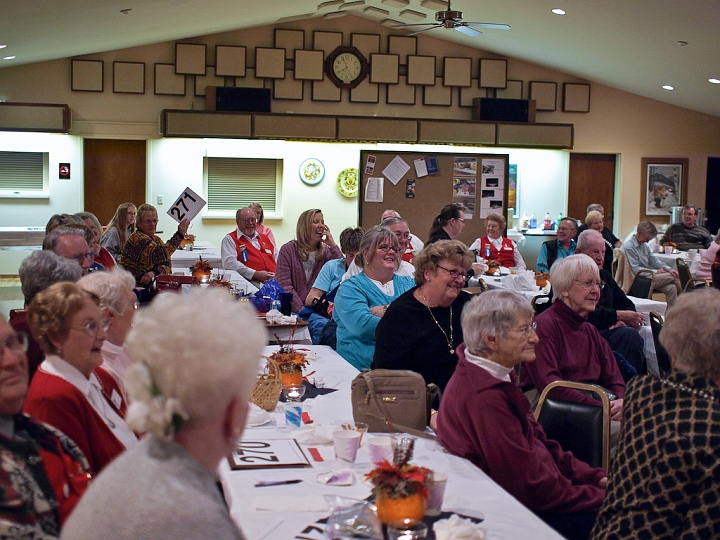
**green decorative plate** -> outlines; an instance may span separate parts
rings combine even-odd
[[[358,178],[358,168],[347,168],[340,172],[337,178],[337,184],[339,192],[346,197],[356,197],[358,194],[359,185]]]
[[[319,183],[323,180],[325,173],[325,168],[322,162],[314,158],[309,158],[302,162],[299,169],[299,175],[301,180],[308,185],[315,185]]]

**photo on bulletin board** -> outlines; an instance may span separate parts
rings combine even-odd
[[[477,158],[465,157],[454,157],[454,176],[477,176]]]
[[[416,183],[415,179],[408,179],[406,185],[406,198],[414,198],[415,196]]]
[[[454,177],[453,180],[453,197],[474,197],[476,193],[476,178]]]
[[[472,219],[475,213],[476,207],[475,197],[453,197],[453,203],[462,206],[464,214],[465,219],[468,220]]]
[[[498,176],[483,176],[482,181],[482,185],[483,189],[488,188],[499,188],[501,180]]]
[[[490,198],[496,198],[495,192],[496,190],[491,189],[485,190],[484,188],[481,192],[481,198],[485,199]]]
[[[517,164],[508,164],[508,208],[512,208],[517,215]]]

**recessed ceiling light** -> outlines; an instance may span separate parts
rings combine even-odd
[[[557,15],[565,15],[566,13],[563,9],[557,8],[551,10],[552,12],[553,13]]]
[[[120,13],[127,15],[133,10],[130,8],[124,8],[126,9],[122,9],[121,8]]]
[[[4,60],[11,60],[16,58],[16,56],[14,55],[10,56],[7,56],[2,59]]]
[[[671,91],[674,90],[674,87],[670,85],[664,85],[661,87],[665,90]]]
[[[6,48],[8,46],[5,44],[0,44],[0,49]]]
[[[720,84],[720,79],[715,78],[711,78],[707,80],[713,84]]]
[[[675,43],[679,46],[687,46],[688,44],[688,42],[683,40],[679,40]]]

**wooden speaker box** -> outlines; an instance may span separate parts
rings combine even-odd
[[[508,122],[535,123],[536,114],[536,100],[512,99],[488,98],[473,98],[472,120],[477,121]]]

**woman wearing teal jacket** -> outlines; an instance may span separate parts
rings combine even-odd
[[[398,276],[394,274],[400,263],[400,250],[396,235],[389,228],[377,226],[366,232],[360,243],[356,264],[363,268],[363,272],[348,279],[341,284],[336,295],[333,316],[337,324],[337,352],[358,370],[369,369],[373,360],[375,345],[375,330],[380,320],[390,303],[415,285],[413,278],[408,276]]]

